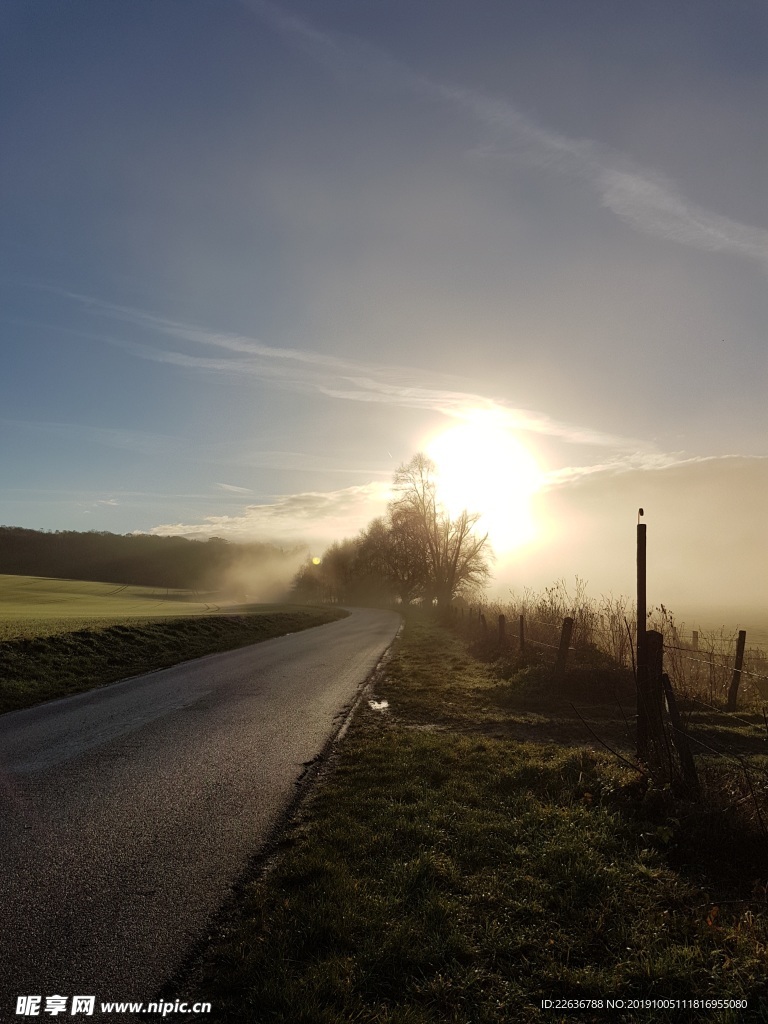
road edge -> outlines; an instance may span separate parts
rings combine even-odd
[[[269,871],[290,844],[289,832],[300,823],[304,805],[312,792],[333,769],[334,755],[346,736],[360,706],[379,680],[384,677],[395,646],[402,634],[405,623],[402,618],[396,633],[382,653],[373,669],[359,686],[351,702],[344,706],[334,719],[332,731],[319,753],[305,764],[294,783],[294,793],[276,820],[260,849],[251,857],[245,869],[232,885],[230,892],[222,905],[206,922],[203,934],[193,943],[183,961],[152,998],[157,1002],[198,1001],[201,980],[205,971],[206,956],[211,946],[227,935],[242,912],[241,908],[246,888]],[[188,1014],[184,1019],[192,1024],[211,1021],[210,1014]],[[142,1016],[142,1020],[152,1021],[153,1017]]]

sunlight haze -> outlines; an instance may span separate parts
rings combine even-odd
[[[647,509],[650,596],[680,614],[768,625],[768,449],[768,292],[767,7],[761,0],[607,3],[592,0],[333,0],[162,0],[5,0],[2,11],[3,206],[0,251],[2,372],[0,523],[38,529],[152,533],[303,545],[313,557],[385,512],[395,471],[421,450],[435,461],[446,506],[478,512],[496,553],[492,594],[580,576],[593,592],[633,593],[636,508]]]
[[[544,484],[544,475],[534,456],[505,424],[503,418],[487,410],[467,410],[465,422],[439,433],[424,446],[425,453],[436,463],[438,495],[452,516],[467,508],[480,514],[479,529],[488,533],[490,542],[497,556],[530,543],[542,525],[534,517],[531,502],[532,495]]]

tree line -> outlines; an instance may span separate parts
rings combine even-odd
[[[242,578],[248,570],[257,580],[261,570],[268,565],[271,571],[276,563],[286,563],[285,578],[289,579],[297,560],[297,549],[288,550],[266,543],[231,543],[219,538],[202,541],[179,537],[163,537],[139,534],[121,535],[96,531],[41,531],[9,526],[0,526],[0,573],[73,579],[174,589],[215,590],[234,575]]]
[[[487,536],[476,532],[479,515],[464,511],[452,518],[438,500],[435,477],[436,467],[428,457],[420,452],[396,472],[393,481],[393,497],[384,516],[375,519],[355,538],[333,543],[321,558],[307,561],[294,578],[293,593],[300,599],[364,604],[427,603],[445,607],[458,597],[469,597],[483,589],[490,577],[491,552]]]

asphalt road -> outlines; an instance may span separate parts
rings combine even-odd
[[[40,1019],[65,1019],[44,1014],[45,996],[95,995],[99,1001],[149,1000],[175,969],[267,837],[292,796],[304,765],[320,752],[399,627],[398,615],[357,609],[348,618],[235,651],[214,655],[73,697],[0,717],[0,1021],[26,1019],[15,1015],[17,996],[41,995]]]

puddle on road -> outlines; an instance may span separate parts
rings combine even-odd
[[[381,700],[369,699],[368,702],[370,708],[375,711],[386,711],[389,707],[389,702],[386,700]]]

